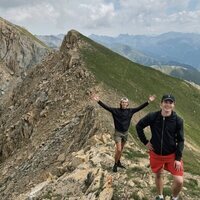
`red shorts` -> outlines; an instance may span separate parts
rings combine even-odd
[[[168,171],[172,174],[178,176],[183,176],[183,162],[181,159],[181,164],[182,166],[180,171],[177,171],[174,166],[175,156],[175,154],[174,153],[169,155],[164,156],[160,155],[158,155],[154,152],[152,151],[151,150],[149,154],[150,156],[150,165],[153,172],[156,173],[160,172],[163,168],[164,169]]]

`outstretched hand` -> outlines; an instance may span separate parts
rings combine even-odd
[[[91,96],[91,100],[92,99],[98,102],[100,99],[98,95],[94,94]]]
[[[148,101],[149,102],[151,102],[155,100],[156,96],[157,95],[150,95]]]

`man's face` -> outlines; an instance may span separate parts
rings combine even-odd
[[[175,105],[173,101],[169,100],[166,100],[160,103],[162,104],[160,106],[162,110],[163,111],[167,113],[172,112],[172,110],[173,110]]]
[[[128,101],[121,101],[120,104],[122,109],[126,109],[127,108],[129,104]]]

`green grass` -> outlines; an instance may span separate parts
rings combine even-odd
[[[130,180],[131,179],[136,176],[134,175],[136,174],[140,174],[140,175],[145,173],[145,170],[141,167],[136,167],[138,166],[130,168],[129,168],[126,170],[127,176]]]
[[[199,189],[197,180],[193,179],[190,179],[186,181],[185,180],[184,187],[186,187],[189,191],[190,196],[195,197],[200,197],[199,191],[200,187]]]
[[[197,175],[200,175],[200,169],[199,171],[200,161],[199,156],[198,154],[193,152],[193,154],[190,150],[186,149],[185,148],[183,156],[184,164],[184,171]]]
[[[53,200],[59,200],[63,199],[61,194],[53,194],[53,192],[52,191],[48,191],[48,192],[43,195],[42,195],[41,199],[45,199],[48,200],[46,199]]]
[[[142,153],[138,151],[134,151],[130,149],[129,149],[127,150],[126,150],[123,152],[125,157],[131,160],[132,160],[136,161],[138,157],[139,158],[147,158],[148,157],[147,154],[142,154]]]
[[[184,119],[185,129],[185,137],[200,148],[200,136],[199,132],[200,128],[200,114],[200,91],[189,84],[179,79],[171,77],[151,68],[146,67],[135,63],[129,60],[93,41],[81,35],[82,39],[89,44],[81,49],[82,54],[82,58],[86,64],[87,68],[92,71],[96,78],[99,83],[103,83],[107,86],[111,88],[119,94],[123,94],[133,101],[139,105],[148,99],[149,94],[155,94],[158,98],[151,105],[144,109],[146,112],[153,111],[160,109],[159,105],[162,94],[171,93],[176,97],[176,112]],[[191,169],[195,161],[188,162],[188,156],[185,156],[186,162]],[[197,159],[200,159],[199,155]]]
[[[148,200],[148,198],[146,197],[144,197],[141,199],[142,198],[137,195],[139,194],[134,193],[131,195],[131,199],[132,198],[135,200]]]
[[[123,194],[123,192],[122,192],[124,188],[120,187],[120,185],[117,186],[112,189],[114,189],[113,194],[112,200],[117,200],[121,199],[121,198]]]

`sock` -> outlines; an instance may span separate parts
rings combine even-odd
[[[172,197],[172,200],[178,200],[178,197]]]
[[[159,195],[158,194],[159,198],[164,198],[164,196],[163,195]]]

